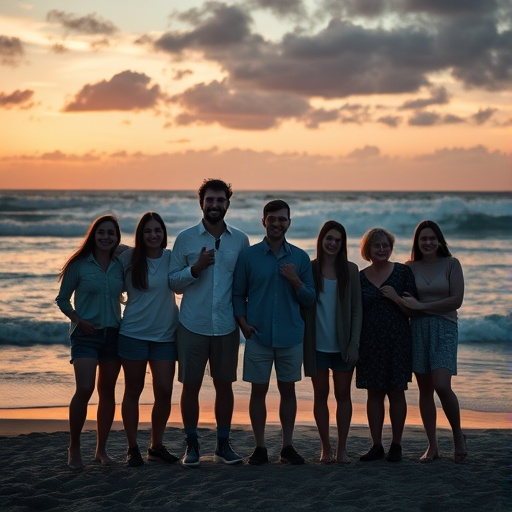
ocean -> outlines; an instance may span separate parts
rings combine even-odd
[[[360,258],[359,245],[363,232],[372,227],[385,227],[397,237],[392,260],[402,262],[408,259],[414,227],[423,219],[435,220],[441,226],[453,255],[460,260],[465,274],[466,288],[464,303],[459,312],[459,375],[454,378],[454,387],[464,408],[476,411],[510,412],[510,368],[512,321],[511,305],[512,233],[512,202],[510,193],[407,192],[297,192],[235,191],[226,220],[247,233],[252,243],[260,241],[263,235],[261,220],[263,204],[272,199],[281,198],[290,203],[292,222],[287,239],[314,257],[317,233],[324,221],[334,218],[347,228],[350,259],[363,268],[368,264]],[[179,231],[199,221],[201,215],[195,191],[0,191],[0,346],[0,408],[20,408],[66,406],[73,392],[73,373],[69,360],[68,321],[53,303],[58,291],[57,275],[65,260],[78,246],[92,220],[103,213],[114,213],[118,217],[122,231],[122,242],[131,245],[138,218],[149,209],[158,212],[167,224],[170,249]],[[147,385],[141,403],[151,403],[150,385]],[[364,400],[364,395],[354,389],[354,400]],[[416,393],[409,392],[410,402],[414,404]],[[122,377],[117,391],[122,397]],[[173,402],[179,400],[175,392]]]

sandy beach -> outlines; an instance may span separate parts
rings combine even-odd
[[[215,510],[230,511],[319,510],[412,511],[463,510],[467,512],[485,510],[500,511],[511,510],[512,495],[509,478],[512,433],[505,415],[474,413],[473,423],[471,411],[463,411],[463,421],[468,439],[468,460],[463,464],[453,464],[451,456],[452,447],[450,431],[445,428],[439,430],[441,458],[430,465],[417,462],[425,447],[424,434],[415,408],[411,407],[403,441],[404,461],[394,464],[383,461],[364,463],[357,457],[369,448],[369,436],[362,404],[355,404],[354,419],[348,442],[348,451],[353,460],[352,464],[324,466],[318,462],[319,440],[309,412],[299,410],[295,439],[295,447],[306,459],[306,465],[293,467],[279,463],[280,431],[275,414],[270,415],[267,430],[267,442],[271,464],[261,467],[247,465],[229,466],[214,463],[212,457],[215,444],[215,432],[208,421],[201,421],[200,438],[202,459],[200,468],[194,469],[151,462],[139,468],[124,467],[125,439],[118,411],[109,442],[109,453],[118,461],[110,467],[92,463],[95,443],[94,420],[95,408],[91,406],[83,437],[84,470],[72,471],[66,466],[67,428],[67,408],[24,410],[0,410],[0,446],[3,462],[0,484],[3,511],[54,510],[80,512],[102,510],[164,510],[189,511]],[[253,448],[253,436],[245,413],[235,417],[232,435],[233,445],[240,454],[249,456]],[[183,450],[183,434],[180,427],[178,407],[174,407],[164,441],[171,452],[181,455]],[[142,406],[139,444],[143,450],[149,442],[149,406]],[[202,418],[212,418],[209,402],[202,409]],[[389,444],[390,432],[386,424],[384,439]],[[243,411],[246,403],[238,404],[237,410]]]

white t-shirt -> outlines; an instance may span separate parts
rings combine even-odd
[[[175,333],[179,320],[179,314],[174,292],[169,288],[169,273],[171,257],[171,251],[165,248],[160,258],[156,259],[147,258],[148,270],[148,288],[144,290],[135,289],[132,284],[130,268],[133,249],[129,249],[118,255],[125,271],[124,288],[127,293],[128,297],[120,328],[120,334],[130,337],[147,341],[164,342],[175,342]]]
[[[316,350],[321,352],[336,353],[341,351],[337,340],[336,313],[336,305],[337,281],[323,278],[323,291],[319,292],[316,306],[317,310],[316,325]]]

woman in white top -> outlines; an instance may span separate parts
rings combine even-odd
[[[347,237],[345,227],[332,219],[323,225],[317,239],[317,258],[311,262],[317,295],[316,304],[305,313],[304,360],[304,374],[311,377],[314,391],[314,414],[321,442],[320,462],[326,464],[334,462],[343,463],[351,462],[346,449],[346,443],[352,416],[351,385],[354,367],[357,362],[362,319],[362,309],[361,290],[358,267],[347,259]],[[330,374],[331,370],[336,405],[337,445],[336,453],[332,453],[329,432],[329,414],[328,400],[330,389]]]
[[[154,402],[151,420],[152,425],[150,444],[147,451],[147,459],[173,463],[179,461],[178,457],[170,454],[162,443],[165,429],[171,410],[171,400],[177,355],[175,344],[175,332],[178,322],[178,311],[174,293],[169,286],[169,270],[171,251],[167,249],[167,232],[163,220],[157,213],[147,212],[141,218],[136,228],[134,248],[126,250],[119,257],[125,270],[125,287],[128,297],[120,329],[119,342],[119,352],[125,377],[125,390],[122,405],[122,417],[128,445],[127,465],[132,467],[141,466],[144,462],[137,444],[137,434],[139,415],[139,398],[143,390],[147,364],[149,363],[153,381]]]

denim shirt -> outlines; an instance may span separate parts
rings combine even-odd
[[[262,345],[278,348],[294,346],[303,343],[304,323],[300,313],[300,306],[309,307],[314,303],[316,296],[310,260],[307,254],[299,248],[285,241],[276,257],[267,242],[264,240],[241,252],[235,271],[233,286],[233,305],[236,318],[242,316],[257,330],[250,339]],[[279,271],[281,266],[286,263],[294,263],[298,275],[303,284],[299,290],[295,291],[290,283]]]
[[[100,329],[107,327],[119,328],[121,316],[120,299],[123,288],[123,268],[119,260],[115,256],[111,261],[106,271],[99,265],[92,254],[83,259],[76,260],[69,265],[63,277],[58,295],[55,300],[61,311],[68,317],[75,310],[80,318],[93,324],[95,328]],[[70,334],[75,330],[76,324],[71,321]],[[74,292],[74,308],[70,302]]]

